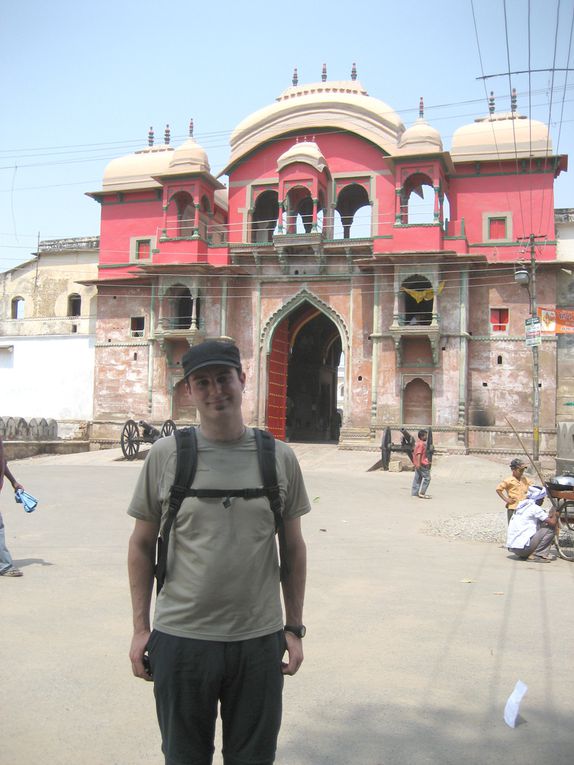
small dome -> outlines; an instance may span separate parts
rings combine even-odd
[[[531,120],[515,112],[493,114],[477,119],[474,123],[462,127],[455,131],[452,140],[451,156],[454,162],[480,161],[552,156],[552,146],[547,126],[542,122]]]
[[[210,167],[207,154],[203,148],[197,143],[193,137],[190,137],[180,146],[174,151],[169,166],[170,174],[177,172],[177,173],[210,172]]]
[[[161,185],[151,177],[162,175],[167,169],[175,150],[165,143],[160,145],[150,146],[131,154],[112,160],[107,166],[104,172],[102,186],[105,191],[133,190],[158,187]]]
[[[439,131],[432,127],[423,117],[419,117],[414,124],[403,133],[399,140],[398,146],[402,154],[425,154],[443,151],[442,139]]]
[[[302,141],[296,143],[292,146],[278,158],[277,163],[278,171],[280,171],[285,167],[296,162],[302,162],[310,165],[315,168],[318,172],[323,172],[327,165],[326,161],[318,145],[312,141]]]

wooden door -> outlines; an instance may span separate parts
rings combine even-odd
[[[272,341],[271,352],[269,357],[267,403],[267,428],[275,437],[285,441],[286,434],[286,411],[289,338],[288,321],[284,320],[275,330]]]

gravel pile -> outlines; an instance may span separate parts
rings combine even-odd
[[[487,513],[478,515],[453,517],[441,520],[436,520],[425,521],[420,528],[425,534],[467,541],[476,541],[490,543],[504,544],[506,539],[506,513]]]

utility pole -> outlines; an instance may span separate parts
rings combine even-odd
[[[527,343],[531,345],[533,369],[532,380],[532,414],[533,436],[533,461],[538,463],[540,451],[540,397],[539,378],[540,374],[539,359],[539,348],[541,341],[539,320],[537,314],[535,239],[545,239],[546,235],[537,235],[531,234],[525,239],[528,243],[530,258],[530,267],[528,271],[524,268],[516,271],[514,281],[526,287],[529,295],[529,303],[530,323],[527,319],[526,326],[532,330],[529,339],[527,330]]]

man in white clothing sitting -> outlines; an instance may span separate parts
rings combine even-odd
[[[532,486],[528,490],[528,497],[517,505],[510,520],[507,533],[507,548],[519,558],[526,559],[531,556],[534,561],[546,562],[556,559],[547,552],[554,539],[557,517],[553,508],[548,512],[541,506],[546,494],[544,487]]]

